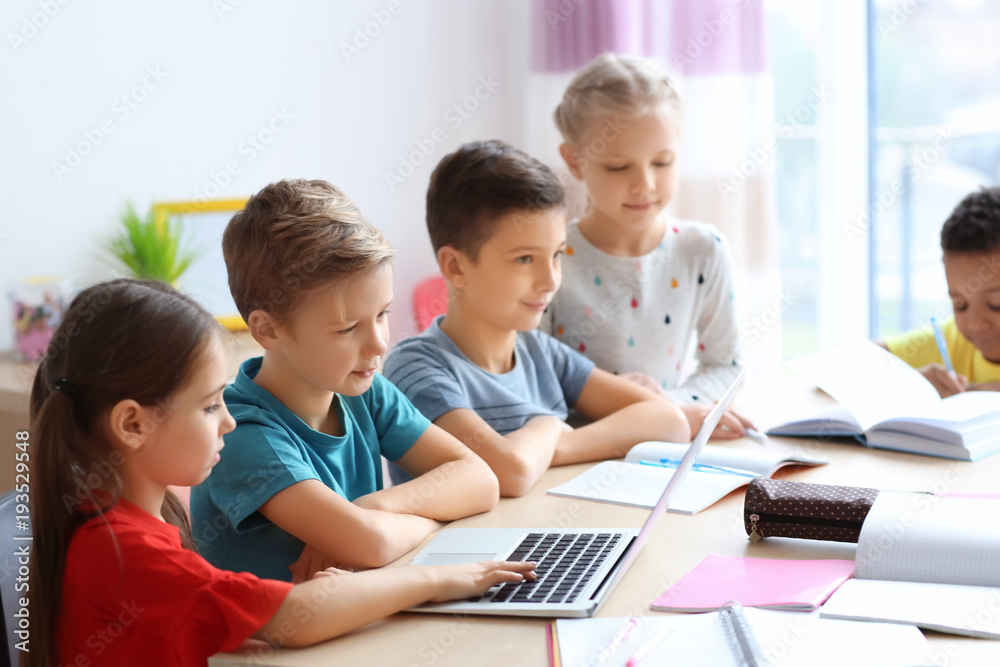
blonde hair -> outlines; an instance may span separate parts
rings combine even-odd
[[[357,206],[341,191],[326,181],[298,179],[272,183],[250,198],[244,209],[233,216],[224,233],[223,250],[231,293],[242,316],[247,319],[253,310],[263,310],[279,320],[284,319],[311,290],[336,285],[363,273],[390,265],[395,252],[380,231],[365,220]]]
[[[569,85],[554,113],[555,122],[566,143],[578,146],[585,141],[588,129],[597,121],[614,116],[633,117],[656,110],[665,104],[674,115],[675,122],[680,123],[682,112],[681,99],[667,74],[657,62],[649,59],[606,53],[597,57],[577,73]]]

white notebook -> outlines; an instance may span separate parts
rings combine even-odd
[[[792,370],[815,384],[838,401],[840,405],[769,429],[768,434],[803,437],[820,436],[852,436],[868,446],[966,460],[976,460],[1000,450],[1000,392],[972,391],[941,399],[934,387],[915,369],[871,341],[860,341],[792,360],[786,364]]]
[[[743,650],[734,644],[732,627],[719,612],[681,616],[657,616],[637,617],[631,630],[627,625],[631,619],[621,618],[573,619],[555,621],[556,650],[562,667],[621,667],[651,642],[655,642],[639,665],[682,667],[733,667],[751,664],[743,656]],[[757,645],[762,662],[770,667],[845,667],[897,667],[934,665],[929,646],[919,630],[913,627],[820,619],[816,613],[786,612],[753,609],[743,609],[750,638]],[[614,643],[624,632],[624,638]]]
[[[855,578],[841,586],[820,610],[826,618],[887,621],[914,625],[928,629],[985,638],[1000,639],[1000,510],[995,503],[902,492],[881,491],[864,522],[857,549]]]
[[[650,441],[637,444],[628,453],[624,461],[608,461],[597,464],[571,480],[548,490],[550,494],[652,509],[675,470],[668,462],[680,460],[689,446],[685,443],[673,443]],[[789,453],[776,453],[769,449],[754,450],[706,445],[684,485],[679,489],[676,500],[670,503],[669,511],[684,514],[694,514],[706,508],[758,476],[768,477],[781,467],[788,465],[822,465],[828,463],[825,459]]]

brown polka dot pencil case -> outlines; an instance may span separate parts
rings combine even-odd
[[[829,541],[858,542],[862,524],[878,494],[878,489],[805,483],[759,477],[751,481],[746,491],[744,511],[745,529],[752,542],[764,537],[788,537]]]

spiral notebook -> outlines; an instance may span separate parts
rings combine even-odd
[[[733,605],[717,612],[680,616],[653,616],[629,618],[561,619],[553,622],[548,641],[550,664],[554,667],[651,667],[664,664],[683,667],[802,667],[844,667],[911,667],[935,665],[929,646],[918,629],[910,626],[822,619],[816,614],[749,609]]]

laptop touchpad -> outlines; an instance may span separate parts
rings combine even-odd
[[[495,553],[438,553],[432,552],[427,554],[420,561],[420,565],[443,565],[467,563],[492,560],[496,560],[499,554]]]

